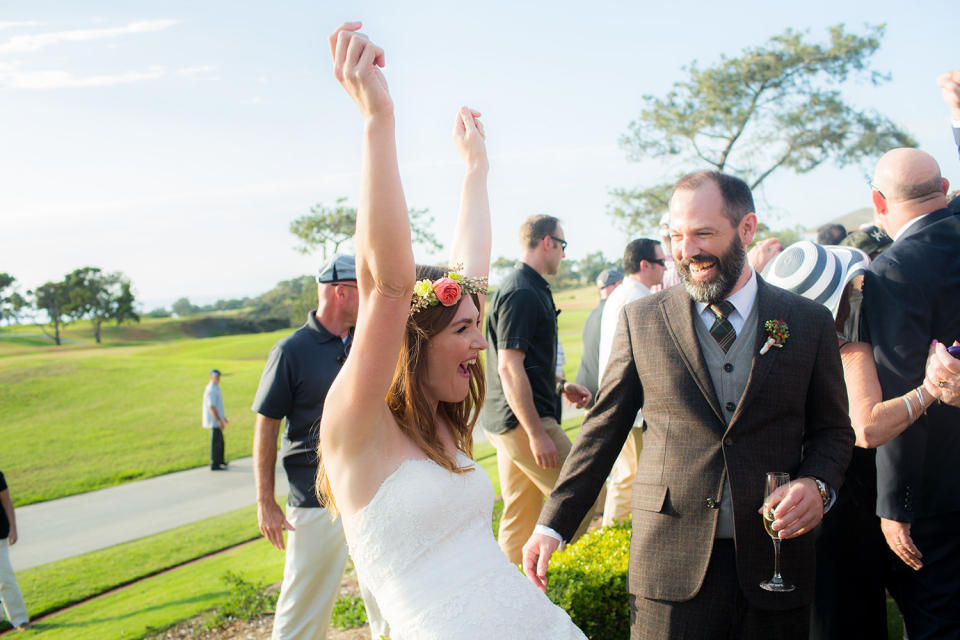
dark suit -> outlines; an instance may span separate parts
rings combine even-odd
[[[793,593],[769,593],[757,586],[772,574],[773,549],[757,512],[764,498],[764,474],[768,471],[788,471],[792,477],[815,476],[835,488],[840,487],[855,437],[849,425],[845,389],[833,321],[827,308],[757,279],[758,329],[754,355],[767,338],[763,325],[766,320],[784,319],[791,333],[783,347],[755,356],[746,389],[727,426],[698,342],[694,322],[701,322],[684,287],[675,287],[627,305],[622,314],[596,405],[588,414],[555,489],[544,507],[540,521],[568,538],[594,500],[633,423],[637,411],[642,407],[647,427],[633,493],[629,591],[633,596],[671,602],[685,602],[698,594],[710,564],[719,512],[715,507],[729,473],[735,535],[735,569],[741,593],[753,608],[769,610],[795,610],[811,603],[814,581],[814,537],[808,534],[783,542],[783,576],[798,587]],[[671,637],[670,632],[647,629],[648,637]],[[649,626],[649,621],[637,620],[637,626]]]
[[[929,637],[960,637],[960,531],[960,493],[956,479],[960,466],[960,409],[935,403],[898,437],[877,449],[877,514],[884,518],[911,524],[911,538],[923,555],[924,568],[916,573],[896,559],[890,587],[902,609],[911,640]],[[873,262],[865,280],[863,310],[866,339],[872,344],[884,400],[898,397],[923,383],[928,346],[934,338],[949,345],[960,335],[960,218],[943,209],[922,217]]]

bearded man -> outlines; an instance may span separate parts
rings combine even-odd
[[[814,530],[839,489],[854,443],[833,320],[826,307],[765,283],[747,263],[744,247],[753,240],[757,224],[752,195],[744,181],[715,171],[686,175],[675,185],[669,206],[672,252],[683,284],[626,305],[621,312],[611,352],[598,395],[540,517],[537,529],[524,548],[523,568],[534,583],[544,589],[549,559],[562,540],[569,540],[584,513],[591,507],[641,408],[647,426],[632,495],[632,536],[629,573],[632,639],[807,638],[814,583]],[[782,542],[782,576],[796,587],[790,592],[771,592],[759,586],[773,575],[773,547],[762,525],[765,473],[788,472],[792,481],[771,495],[775,518],[773,527]]]

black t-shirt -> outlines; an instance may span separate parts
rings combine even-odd
[[[0,539],[4,539],[8,537],[10,532],[10,523],[7,517],[5,509],[0,505]],[[0,492],[8,489],[3,473],[0,471]]]
[[[318,463],[316,452],[319,441],[320,420],[326,396],[347,355],[352,335],[344,342],[321,325],[311,310],[305,324],[291,335],[277,343],[271,350],[260,381],[252,410],[271,419],[286,419],[286,428],[282,438],[281,453],[289,484],[288,505],[298,507],[321,507],[314,490],[314,486]]]
[[[486,363],[486,399],[482,413],[484,429],[495,434],[504,433],[518,426],[519,422],[506,401],[498,372],[498,351],[505,348],[522,350],[525,354],[524,367],[532,389],[534,404],[539,416],[559,418],[556,400],[557,315],[549,285],[543,277],[527,264],[522,265],[505,278],[499,289],[491,296],[486,327],[486,336],[489,344]]]

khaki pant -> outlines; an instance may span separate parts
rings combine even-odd
[[[503,434],[487,434],[497,451],[498,470],[504,507],[499,529],[498,541],[503,552],[512,563],[519,564],[522,560],[522,547],[532,534],[542,508],[544,500],[552,490],[558,478],[561,466],[571,450],[571,442],[557,421],[551,417],[541,417],[541,425],[554,443],[559,455],[560,467],[545,469],[538,466],[532,454],[526,432],[519,426]],[[575,541],[589,526],[593,513],[592,508],[569,543]]]
[[[623,447],[612,468],[606,484],[606,497],[604,503],[602,523],[604,527],[611,525],[615,522],[627,519],[631,513],[631,504],[632,490],[637,471],[638,459],[642,444],[642,428],[634,427],[625,442]]]
[[[325,508],[305,508],[286,506],[286,517],[296,530],[288,533],[284,573],[271,636],[272,640],[322,640],[326,638],[331,614],[337,598],[347,559],[347,547],[340,518],[332,519]],[[389,631],[372,596],[361,583],[360,588],[370,623],[372,638],[379,638],[380,634],[388,635]]]

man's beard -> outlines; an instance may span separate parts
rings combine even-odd
[[[715,304],[726,298],[735,286],[746,262],[746,253],[738,234],[735,234],[726,252],[721,256],[715,256],[705,253],[677,262],[677,271],[681,281],[690,295],[695,301],[708,304]],[[712,280],[708,281],[695,280],[690,271],[690,264],[711,261],[715,261],[717,271]]]

